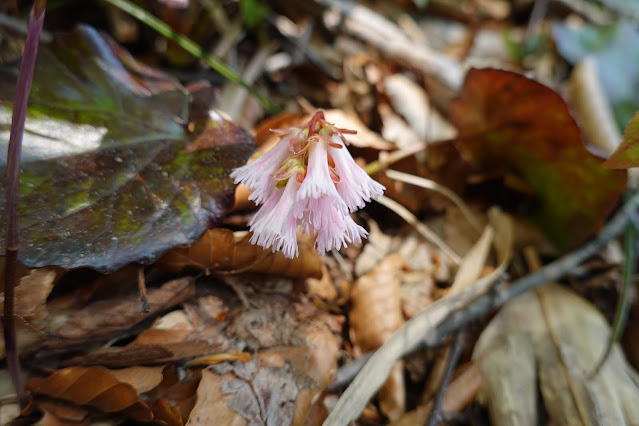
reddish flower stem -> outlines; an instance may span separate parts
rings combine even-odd
[[[46,0],[36,0],[29,16],[27,35],[14,98],[11,128],[7,156],[7,169],[6,210],[7,220],[5,277],[4,288],[5,298],[2,318],[7,364],[18,398],[21,407],[25,407],[27,401],[24,387],[21,380],[19,356],[17,351],[14,309],[14,288],[16,284],[16,276],[18,257],[19,238],[18,213],[19,176],[22,140],[26,117],[27,105],[36,59],[38,46],[45,16]]]

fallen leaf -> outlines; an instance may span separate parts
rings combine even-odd
[[[460,412],[475,399],[482,383],[482,378],[480,369],[478,363],[474,362],[469,365],[461,367],[458,371],[462,370],[451,382],[448,386],[443,397],[441,409],[446,413],[451,413]],[[426,404],[422,404],[412,411],[408,412],[395,422],[391,423],[392,426],[409,426],[426,424],[432,411],[432,400]]]
[[[602,159],[588,152],[583,144],[580,132],[565,102],[557,93],[537,82],[512,72],[494,69],[472,69],[468,72],[460,97],[451,102],[451,118],[460,131],[458,142],[461,149],[486,168],[508,166],[522,178],[535,192],[535,202],[531,209],[531,216],[559,247],[565,249],[584,241],[596,231],[617,203],[626,185],[626,173],[601,167]]]
[[[212,111],[205,120],[192,123],[196,131],[189,135],[185,127],[189,120],[189,92],[172,77],[140,64],[108,37],[87,26],[80,26],[74,32],[56,35],[54,42],[40,46],[23,141],[20,186],[20,260],[28,266],[58,265],[67,268],[87,266],[103,271],[112,271],[129,262],[152,262],[166,250],[177,245],[192,243],[202,232],[221,219],[232,205],[235,186],[229,175],[233,168],[243,165],[256,146],[250,135]],[[0,128],[8,129],[17,71],[8,69],[0,73]],[[0,172],[5,176],[8,130],[0,133]],[[0,228],[6,228],[5,198],[0,201]],[[0,237],[0,249],[4,250],[5,242],[3,233]],[[5,180],[0,182],[0,193],[5,191]]]
[[[15,317],[15,329],[18,351],[21,355],[25,355],[35,351],[47,340],[47,334],[21,317],[16,315]],[[4,339],[0,339],[0,359],[4,358],[6,354],[5,351],[5,343]]]
[[[243,364],[222,364],[210,370],[204,370],[202,380],[198,389],[198,398],[187,425],[229,424],[236,425],[252,424],[257,425],[303,425],[307,414],[314,402],[328,384],[333,369],[337,360],[338,348],[334,339],[330,347],[322,346],[276,347],[260,352],[253,360]],[[316,364],[318,361],[327,359],[332,362]],[[328,370],[322,367],[318,368],[319,364],[331,366]]]
[[[494,235],[494,231],[491,226],[487,226],[477,242],[463,258],[450,289],[450,295],[456,294],[476,282],[480,277],[487,260]]]
[[[353,135],[348,135],[347,142],[355,147],[362,148],[373,148],[379,150],[391,150],[395,148],[394,144],[385,140],[377,133],[370,130],[355,114],[346,112],[340,109],[325,110],[326,120],[331,123],[336,123],[342,128],[356,131],[357,133]],[[309,115],[304,119],[308,120],[312,117]]]
[[[113,368],[120,368],[141,365],[156,365],[179,361],[195,357],[203,354],[216,352],[218,349],[218,345],[201,342],[190,341],[186,342],[142,345],[133,343],[123,347],[110,347],[98,349],[85,355],[74,357],[64,362],[63,365],[102,366]]]
[[[639,167],[639,110],[630,121],[625,130],[621,145],[617,149],[603,164],[606,167],[617,169],[624,169],[634,167]]]
[[[110,371],[103,367],[71,367],[54,372],[50,377],[42,379],[32,379],[27,382],[27,389],[35,394],[65,401],[78,405],[91,407],[99,410],[104,413],[120,413],[139,421],[149,421],[153,420],[153,414],[149,406],[139,397],[138,393],[131,384],[119,381]]]
[[[90,424],[89,412],[86,409],[57,401],[46,400],[42,400],[37,402],[38,409],[43,412],[43,417],[38,423],[39,426],[69,426],[73,425],[84,426]]]
[[[194,327],[187,317],[186,313],[182,310],[174,310],[156,320],[152,327],[145,330],[137,336],[133,343],[140,345],[162,344],[171,343],[178,343],[183,341],[195,331]]]
[[[404,323],[400,298],[400,272],[403,265],[403,259],[401,255],[395,253],[389,255],[375,268],[357,280],[353,286],[351,297],[351,308],[349,314],[351,340],[365,351],[377,349]],[[400,362],[395,365],[388,379],[379,390],[380,408],[389,419],[395,420],[405,412],[405,386],[403,376],[403,364]]]
[[[235,272],[256,272],[282,275],[295,278],[321,277],[321,264],[319,255],[313,247],[313,241],[306,235],[298,234],[299,256],[292,259],[286,258],[282,253],[264,249],[249,242],[251,234],[243,233],[234,233],[227,229],[217,228],[208,230],[204,235],[188,248],[175,248],[166,253],[158,262],[159,266],[169,271],[178,272],[187,267],[208,270],[224,271],[228,273]]]
[[[639,407],[636,403],[639,397],[637,374],[626,361],[617,344],[598,374],[593,377],[588,377],[605,350],[610,333],[609,326],[598,310],[578,295],[554,283],[549,283],[533,292],[526,293],[508,303],[483,331],[474,350],[473,359],[480,364],[484,381],[481,392],[482,399],[488,406],[494,425],[536,424],[538,420],[537,385],[540,386],[545,405],[553,424],[639,424]]]
[[[382,345],[403,323],[399,294],[400,280],[400,272],[403,265],[403,258],[398,254],[390,254],[380,262],[378,266],[357,280],[353,286],[351,294],[351,306],[349,314],[351,329],[352,340],[365,351],[376,349]]]
[[[111,374],[119,381],[132,385],[139,394],[145,393],[157,387],[163,381],[163,367],[153,367],[133,366],[133,367],[115,370],[111,370]]]
[[[109,299],[96,302],[74,313],[67,322],[56,330],[56,334],[65,339],[73,340],[106,338],[113,335],[119,331],[125,330],[137,323],[146,319],[148,315],[161,310],[166,310],[183,302],[195,294],[194,282],[191,277],[186,277],[167,282],[158,289],[150,289],[147,294],[147,298],[150,308],[150,312],[146,314],[141,314],[139,295],[135,294],[127,298]]]

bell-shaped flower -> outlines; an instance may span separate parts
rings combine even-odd
[[[284,135],[278,144],[267,153],[253,162],[234,170],[231,174],[236,183],[244,183],[252,192],[250,199],[262,206],[249,223],[253,235],[250,241],[263,247],[283,252],[286,257],[292,258],[298,254],[296,231],[298,227],[305,233],[316,236],[315,247],[321,254],[343,247],[350,243],[359,243],[368,233],[353,221],[349,214],[362,207],[373,198],[381,196],[385,188],[373,180],[356,163],[348,151],[343,133],[354,133],[337,128],[325,121],[324,114],[320,111],[304,126],[278,131]]]

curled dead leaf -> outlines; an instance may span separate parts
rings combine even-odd
[[[378,266],[357,280],[353,287],[351,295],[352,307],[350,311],[351,331],[352,340],[365,351],[377,349],[404,323],[400,297],[400,273],[404,263],[401,255],[394,253],[385,257]],[[380,404],[383,413],[393,420],[399,418],[405,410],[405,391],[402,362],[395,365],[390,376],[379,392]]]
[[[249,240],[251,235],[244,233],[234,233],[228,229],[216,228],[208,231],[190,247],[182,248],[175,248],[166,253],[158,262],[158,266],[173,272],[178,272],[187,267],[220,271],[228,273],[251,272],[278,274],[294,278],[321,278],[321,264],[319,255],[313,248],[313,241],[305,235],[298,235],[299,251],[299,256],[289,260],[280,252],[273,253],[258,246],[250,244]]]
[[[150,421],[154,418],[150,407],[140,397],[134,385],[121,381],[110,371],[103,367],[70,367],[54,372],[51,376],[41,379],[33,379],[27,382],[27,387],[32,393],[66,401],[77,405],[90,407],[105,413],[121,413],[138,421]]]

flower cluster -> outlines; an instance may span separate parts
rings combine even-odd
[[[348,243],[359,242],[368,233],[353,221],[349,214],[362,207],[374,197],[381,197],[385,188],[373,180],[355,162],[346,147],[345,133],[356,132],[337,128],[325,121],[324,113],[320,110],[303,126],[282,130],[271,130],[284,135],[278,144],[263,156],[248,164],[234,170],[231,174],[236,183],[244,183],[252,192],[249,199],[262,206],[249,223],[253,235],[250,242],[276,251],[281,250],[289,259],[298,255],[296,232],[298,225],[305,234],[312,235],[316,232],[315,249],[322,254],[334,248],[339,249]]]

